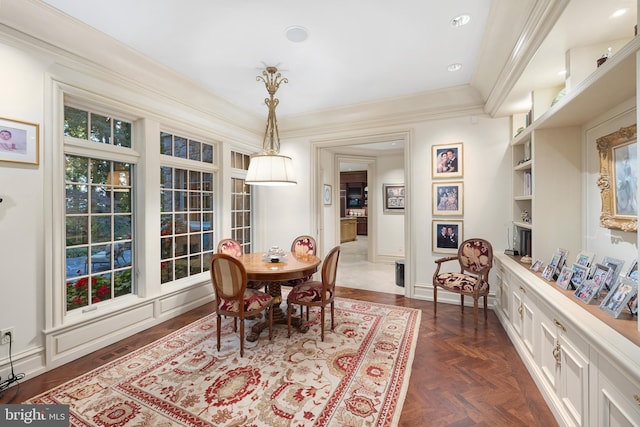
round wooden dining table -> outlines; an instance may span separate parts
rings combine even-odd
[[[282,300],[282,291],[281,286],[286,284],[295,279],[302,279],[315,273],[321,263],[321,259],[314,255],[287,252],[284,257],[275,262],[265,258],[266,252],[256,252],[242,255],[236,258],[241,261],[245,268],[248,280],[256,282],[266,282],[268,292],[274,299],[273,323],[287,324],[287,318],[281,306]],[[247,341],[256,341],[261,331],[268,327],[267,321],[255,323],[247,337]],[[302,318],[297,317],[292,320],[292,325],[298,327],[302,332],[306,332]]]

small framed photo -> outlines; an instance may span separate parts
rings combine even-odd
[[[555,270],[555,267],[550,264],[544,268],[544,269],[542,273],[542,277],[547,280],[550,281],[552,281]]]
[[[590,267],[594,257],[594,253],[588,252],[580,252],[577,257],[576,260],[576,264],[581,265],[586,267]]]
[[[433,183],[432,202],[432,213],[434,216],[463,215],[463,182],[445,182],[441,183]]]
[[[601,288],[606,284],[604,283],[609,283],[613,274],[613,270],[609,267],[605,265],[601,264],[596,264],[592,279],[598,286],[598,293]]]
[[[619,316],[622,310],[627,304],[632,297],[637,293],[637,283],[634,281],[626,277],[621,277],[616,282],[604,299],[600,305],[601,309],[616,318]]]
[[[432,178],[459,178],[463,177],[463,142],[448,144],[440,145],[434,145],[432,148]]]
[[[432,251],[436,253],[443,253],[456,254],[460,243],[463,241],[463,221],[461,220],[456,221],[444,220],[432,220]]]
[[[607,289],[611,289],[611,286],[616,282],[617,278],[621,271],[624,264],[623,260],[605,256],[600,264],[602,264],[609,267],[613,270],[607,282],[605,282],[605,286]]]
[[[627,273],[626,277],[628,277],[632,279],[633,280],[638,281],[638,261],[636,258],[632,263],[632,264]]]
[[[563,266],[561,271],[556,281],[557,286],[563,289],[568,289],[571,283],[571,280],[574,273],[573,269],[567,266]]]
[[[576,297],[586,304],[589,304],[596,295],[598,294],[600,287],[592,278],[587,280],[583,281],[581,285],[576,288],[574,295]]]
[[[323,191],[323,204],[326,205],[331,205],[332,203],[332,186],[328,184],[324,184]]]
[[[530,270],[534,272],[538,272],[542,270],[543,264],[542,260],[538,259],[536,259],[531,265]]]
[[[400,212],[404,211],[405,205],[405,188],[404,184],[383,184],[383,211],[388,212]]]
[[[587,267],[579,264],[574,263],[571,268],[573,272],[571,279],[571,283],[574,289],[580,286],[584,280],[588,279],[589,270],[591,270]]]
[[[0,161],[30,164],[39,164],[39,126],[38,124],[4,118],[0,118]]]

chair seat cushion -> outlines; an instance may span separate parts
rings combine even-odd
[[[292,288],[287,297],[287,301],[295,303],[305,302],[309,303],[314,302],[322,302],[322,282],[316,281],[309,281],[298,285]],[[332,291],[328,290],[324,300],[330,300],[332,296]]]
[[[453,292],[468,294],[475,294],[475,286],[479,286],[478,295],[488,294],[489,288],[488,283],[473,276],[462,274],[464,273],[443,273],[435,276],[435,284]]]
[[[263,310],[272,303],[273,299],[271,295],[265,293],[254,289],[246,289],[244,296],[244,312],[248,311]],[[239,312],[239,305],[237,300],[233,300],[221,299],[220,306],[219,305],[220,310],[230,312]]]

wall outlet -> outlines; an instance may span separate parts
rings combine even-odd
[[[15,341],[15,331],[14,327],[11,327],[0,330],[0,345],[7,345]],[[6,334],[10,332],[10,335]]]

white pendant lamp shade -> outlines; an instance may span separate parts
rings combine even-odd
[[[294,172],[292,158],[277,154],[254,154],[251,158],[247,174],[245,180],[246,183],[252,185],[263,185],[280,186],[293,185],[297,184]]]
[[[270,97],[265,99],[265,102],[268,107],[268,114],[266,127],[263,142],[263,152],[252,154],[245,182],[250,185],[265,185],[276,186],[293,185],[297,184],[294,173],[292,159],[288,157],[279,154],[280,143],[276,117],[275,109],[279,102],[274,96],[281,83],[288,83],[287,79],[282,77],[277,71],[277,67],[268,67],[263,71],[262,76],[258,76],[256,80],[264,82]]]

